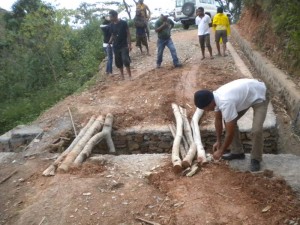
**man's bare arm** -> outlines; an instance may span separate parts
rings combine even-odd
[[[149,20],[151,16],[151,12],[148,6],[147,5],[146,9],[148,12],[148,18]]]
[[[217,142],[221,143],[221,138],[223,130],[223,124],[221,111],[216,111],[215,114],[215,125],[217,140]]]
[[[131,44],[131,36],[129,27],[127,27],[127,37],[128,47],[130,51],[132,49]]]
[[[226,131],[225,139],[221,147],[220,151],[221,151],[223,154],[228,147],[229,147],[233,140],[235,130],[236,122],[237,122],[236,119],[235,120],[225,123],[225,127]]]

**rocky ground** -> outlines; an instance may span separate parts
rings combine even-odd
[[[283,179],[277,177],[268,171],[258,174],[234,171],[223,162],[207,165],[193,177],[187,178],[173,173],[169,155],[139,155],[101,156],[85,164],[80,168],[74,168],[69,174],[61,174],[48,178],[41,176],[42,172],[50,163],[57,154],[43,154],[25,159],[19,155],[9,156],[0,162],[0,182],[14,171],[12,177],[0,184],[0,224],[111,224],[147,224],[138,218],[162,224],[187,225],[200,224],[298,224],[300,220],[300,204],[296,195]],[[151,56],[142,55],[135,48],[131,54],[133,65],[133,80],[121,80],[117,75],[100,80],[90,89],[67,98],[43,114],[35,123],[40,125],[45,131],[51,131],[60,119],[68,116],[68,106],[71,110],[77,127],[81,127],[91,116],[110,112],[115,115],[114,130],[136,125],[167,124],[174,120],[170,104],[174,102],[187,108],[189,117],[194,111],[192,95],[196,90],[204,88],[212,90],[229,81],[242,77],[231,56],[201,60],[198,41],[195,30],[180,32],[174,32],[173,37],[179,56],[184,65],[180,70],[173,68],[168,50],[166,49],[163,67],[155,70],[155,38],[154,34],[150,43]],[[202,123],[209,123],[214,118],[209,114],[203,116]]]

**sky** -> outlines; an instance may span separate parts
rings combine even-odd
[[[59,9],[63,8],[72,9],[76,9],[82,2],[93,3],[99,2],[101,0],[43,0],[44,2],[49,3],[50,3],[55,6]],[[171,10],[176,7],[175,6],[175,1],[173,0],[144,0],[144,3],[148,5],[151,11],[155,8],[161,8],[164,10]],[[10,11],[11,10],[11,6],[17,1],[15,0],[0,0],[0,7]],[[129,4],[134,4],[134,0],[127,0],[128,5]]]

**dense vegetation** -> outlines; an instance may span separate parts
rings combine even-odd
[[[65,10],[56,10],[50,5],[45,4],[39,0],[19,0],[12,7],[12,12],[1,12],[1,30],[5,32],[0,37],[0,134],[10,129],[18,124],[29,122],[38,116],[41,112],[61,99],[77,90],[96,73],[99,63],[104,57],[102,50],[102,34],[99,28],[101,21],[99,16],[93,16],[85,17],[84,26],[80,29],[73,29],[69,24],[70,16],[74,15],[74,12]]]
[[[266,43],[259,43],[258,40],[265,41],[262,37],[270,35],[269,31],[265,26],[271,26],[271,29],[279,40],[277,41],[277,45],[283,57],[277,57],[275,51],[271,53],[274,55],[276,63],[287,69],[290,73],[299,78],[300,76],[300,12],[300,1],[298,0],[244,0],[244,4],[246,8],[257,14],[262,13],[266,16],[267,20],[261,22],[261,27],[258,31],[260,38],[257,39],[258,45],[262,46]]]

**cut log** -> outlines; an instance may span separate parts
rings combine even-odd
[[[197,150],[196,145],[194,142],[190,145],[190,147],[187,154],[183,160],[182,163],[182,167],[185,168],[189,167],[191,166],[194,159],[196,155]]]
[[[190,124],[187,117],[186,110],[185,108],[179,107],[181,114],[183,122],[183,129],[184,135],[186,138],[188,145],[191,146],[194,141],[193,139],[192,132],[190,125]]]
[[[204,111],[198,108],[197,108],[192,118],[191,125],[193,132],[194,141],[196,145],[197,153],[197,159],[198,163],[202,164],[207,162],[207,161],[204,148],[201,139],[199,124],[199,121],[202,116]]]
[[[184,146],[181,142],[179,147],[181,158],[184,158],[185,157],[187,153],[187,148],[186,150]],[[169,124],[169,128],[172,134],[173,138],[175,138],[176,134],[176,128],[174,124]]]
[[[75,165],[79,165],[82,164],[83,161],[91,155],[92,150],[94,147],[96,145],[104,139],[106,139],[107,144],[109,148],[109,152],[114,154],[115,150],[114,144],[112,140],[111,135],[113,120],[113,115],[109,113],[106,117],[105,120],[103,128],[103,130],[99,133],[93,136],[88,142],[84,148],[76,158],[74,162]]]
[[[95,116],[92,116],[89,121],[85,126],[80,132],[76,138],[75,138],[71,144],[56,160],[43,172],[43,176],[54,176],[55,174],[55,172],[58,166],[64,159],[67,155],[79,141],[94,122],[95,120]]]
[[[181,172],[182,168],[181,161],[179,154],[180,150],[179,150],[183,132],[183,123],[180,111],[178,105],[177,105],[174,103],[172,103],[172,107],[173,111],[176,121],[176,133],[173,144],[172,151],[172,161],[174,172],[177,173]]]
[[[194,163],[191,167],[191,171],[190,171],[185,175],[188,177],[190,177],[194,175],[199,171],[200,167],[199,168],[198,163]]]
[[[184,135],[186,138],[189,145],[189,148],[187,154],[184,158],[182,162],[182,167],[185,168],[189,167],[191,166],[196,154],[196,145],[193,138],[192,133],[191,127],[187,117],[186,110],[186,109],[180,107],[181,114],[183,121],[183,127]]]
[[[74,161],[79,154],[83,149],[84,147],[94,134],[98,133],[101,129],[103,125],[104,120],[103,116],[99,116],[94,122],[92,125],[86,132],[80,140],[69,153],[66,157],[62,164],[58,167],[58,170],[62,172],[67,172],[70,166]]]

